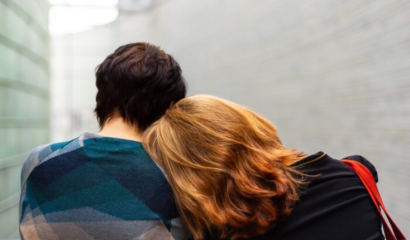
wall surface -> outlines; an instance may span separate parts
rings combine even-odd
[[[70,103],[71,114],[53,124],[56,130],[69,132],[59,135],[53,130],[54,139],[63,140],[87,130],[97,129],[92,113],[96,91],[94,85],[94,68],[109,53],[121,44],[138,41],[148,41],[161,46],[180,62],[189,85],[189,94],[203,93],[216,95],[245,105],[257,111],[277,125],[281,137],[286,145],[310,153],[323,150],[333,157],[340,158],[354,154],[360,154],[372,161],[379,171],[381,192],[391,214],[408,236],[410,232],[410,174],[410,72],[410,2],[402,0],[349,1],[324,0],[298,1],[294,0],[278,1],[227,1],[213,0],[205,1],[174,0],[160,1],[149,10],[132,15],[123,13],[117,22],[79,34],[62,37],[55,40],[55,46],[66,46],[66,52],[56,52],[56,55],[72,55],[70,68],[61,62],[61,79],[72,80],[71,90],[65,106]],[[59,113],[53,110],[53,116],[64,116]]]
[[[118,44],[118,40],[116,36],[116,22],[105,26],[81,33],[52,37],[50,43],[51,93],[51,136],[52,142],[56,142],[65,141],[78,136],[84,132],[98,132],[98,126],[93,113],[95,106],[95,100],[96,92],[94,70],[105,58],[109,54],[114,51]]]
[[[20,175],[21,165],[30,151],[37,146],[49,142],[49,108],[48,45],[47,17],[48,5],[47,0],[0,0],[0,238],[18,238],[18,205],[20,193]]]

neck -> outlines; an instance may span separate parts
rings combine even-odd
[[[125,139],[130,140],[141,142],[142,140],[142,132],[138,130],[136,126],[129,123],[125,121],[122,117],[116,116],[114,116],[106,121],[103,127],[98,134],[102,136],[108,137]]]

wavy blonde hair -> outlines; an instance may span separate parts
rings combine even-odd
[[[166,172],[175,195],[176,203],[182,218],[195,239],[204,239],[206,232],[224,239],[247,238],[264,233],[289,214],[298,198],[298,189],[303,183],[303,178],[297,177],[303,175],[289,165],[305,157],[305,155],[292,149],[285,148],[278,137],[275,127],[265,119],[253,112],[237,104],[218,98],[206,95],[194,95],[181,100],[169,109],[164,116],[150,127],[144,134],[143,143],[146,150],[151,156]]]

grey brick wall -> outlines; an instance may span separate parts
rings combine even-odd
[[[287,145],[311,153],[322,150],[337,158],[359,153],[372,161],[379,171],[380,187],[389,211],[406,233],[410,234],[410,23],[410,2],[394,0],[358,1],[317,0],[303,1],[290,0],[282,1],[244,1],[212,0],[204,1],[174,0],[160,2],[149,12],[119,21],[121,43],[144,40],[159,44],[169,52],[173,53],[182,66],[189,84],[190,94],[201,93],[213,94],[248,106],[265,116],[277,125],[281,137]]]

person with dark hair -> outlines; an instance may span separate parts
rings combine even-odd
[[[21,176],[20,220],[20,231],[21,239],[31,240],[66,239],[96,239],[100,240],[131,239],[187,239],[190,235],[181,221],[176,207],[171,189],[162,171],[152,160],[143,149],[141,141],[143,132],[164,114],[168,108],[186,96],[186,84],[180,67],[173,57],[156,46],[146,43],[133,43],[120,47],[103,61],[96,69],[96,85],[98,89],[95,112],[101,131],[97,134],[87,132],[72,140],[64,142],[44,145],[33,150],[24,163]]]

